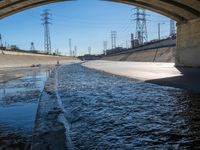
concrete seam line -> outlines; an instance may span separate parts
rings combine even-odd
[[[65,127],[66,131],[67,144],[69,150],[74,150],[74,145],[71,138],[70,133],[70,129],[69,124],[66,118],[65,117],[66,113],[65,109],[62,104],[62,101],[59,94],[58,89],[58,69],[60,68],[57,68],[55,72],[55,89],[58,105],[59,103],[59,106],[64,113],[65,114],[61,114],[59,117],[60,122],[62,122]]]
[[[72,150],[75,148],[74,147],[69,134],[69,125],[65,117],[66,113],[65,114],[65,109],[62,107],[62,103],[60,97],[58,93],[57,84],[57,69],[59,68],[54,68],[54,69],[45,84],[45,87],[40,97],[38,107],[35,123],[35,127],[33,131],[32,150],[37,150],[52,149],[52,150],[56,148],[61,150],[65,150],[67,149]]]

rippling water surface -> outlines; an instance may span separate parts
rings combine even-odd
[[[76,149],[81,150],[98,150],[111,149],[115,150],[126,149],[178,149],[182,148],[191,149],[200,148],[200,95],[196,94],[191,94],[183,90],[155,85],[132,80],[125,78],[104,73],[84,68],[80,65],[70,65],[61,67],[60,67],[58,72],[59,74],[59,93],[63,102],[63,104],[67,112],[66,118],[69,121],[72,140]]]
[[[46,71],[40,71],[36,72],[28,73],[25,77],[18,79],[5,83],[0,84],[0,150],[19,150],[30,149],[32,131],[34,124],[35,116],[37,108],[37,102],[40,94],[44,86],[44,83],[48,75]]]

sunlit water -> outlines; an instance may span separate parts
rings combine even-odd
[[[35,117],[37,109],[37,104],[39,96],[42,90],[43,90],[44,84],[48,76],[48,72],[44,71],[37,72],[33,72],[26,75],[25,77],[5,83],[0,85],[0,149],[11,150],[17,150],[30,149],[32,130],[34,125]]]
[[[128,149],[178,149],[182,148],[191,149],[200,148],[200,95],[196,94],[189,94],[188,92],[178,89],[150,84],[104,73],[84,68],[79,65],[70,65],[61,67],[58,72],[59,91],[62,101],[67,113],[66,117],[70,125],[70,134],[75,147],[78,150],[100,150],[111,149],[115,150]]]

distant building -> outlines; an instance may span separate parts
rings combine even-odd
[[[83,61],[88,60],[97,60],[101,58],[101,55],[92,55],[86,54],[86,55],[78,57],[80,59]]]
[[[106,49],[106,53],[107,55],[117,53],[124,51],[124,48],[120,47],[116,47],[115,49],[107,50]]]

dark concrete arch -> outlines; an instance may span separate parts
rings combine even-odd
[[[196,0],[191,0],[186,2],[186,0],[147,0],[112,0],[115,1],[130,4],[145,8],[146,9],[153,11],[168,17],[173,19],[180,23],[193,19],[194,19],[200,16],[200,7],[196,7],[199,5],[200,5],[200,2]]]
[[[35,1],[31,0],[4,0],[0,1],[0,19],[4,18],[19,12],[32,8],[44,5],[51,3],[53,3],[66,1],[68,0],[33,0]]]
[[[196,0],[104,0],[107,1],[119,2],[138,6],[158,13],[169,17],[175,20],[179,23],[181,23],[189,20],[194,19],[200,16],[200,1]],[[13,14],[24,10],[27,9],[43,5],[56,2],[71,1],[69,0],[3,0],[1,1],[0,2],[0,18],[3,18]]]

